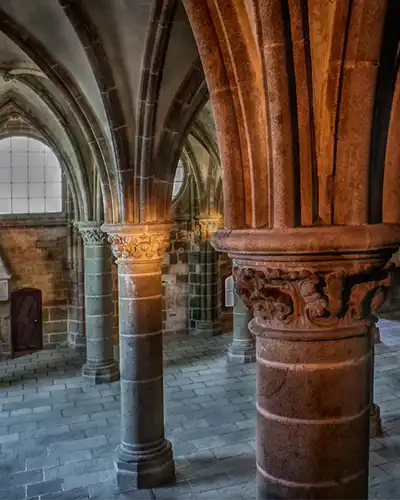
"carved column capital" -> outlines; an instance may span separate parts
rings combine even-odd
[[[340,261],[332,264],[332,270],[319,269],[300,262],[289,265],[282,263],[276,266],[268,266],[268,263],[255,265],[249,262],[235,263],[233,272],[237,290],[245,304],[253,309],[255,318],[252,323],[252,331],[256,334],[265,329],[292,331],[305,331],[339,329],[353,326],[362,322],[371,321],[371,314],[377,311],[384,301],[389,287],[389,271],[382,265],[372,264],[345,266]]]
[[[167,223],[163,224],[152,224],[108,224],[102,226],[102,230],[109,234],[108,239],[111,244],[112,252],[118,262],[142,262],[158,260],[162,260],[169,243],[169,236],[171,224]]]
[[[389,270],[387,264],[392,254],[397,250],[400,233],[399,225],[380,225],[350,227],[342,226],[285,229],[279,230],[220,230],[213,237],[212,244],[220,251],[227,251],[234,261],[234,273],[237,290],[245,304],[253,309],[255,317],[251,324],[252,331],[257,334],[270,330],[314,335],[319,332],[336,331],[362,325],[371,320],[371,314],[377,311],[384,301],[389,287]]]
[[[75,222],[74,225],[78,230],[81,235],[84,245],[92,246],[99,245],[105,245],[108,239],[106,234],[101,230],[101,223],[97,221],[89,221],[85,222]]]
[[[210,239],[214,233],[223,226],[223,219],[221,215],[216,216],[199,217],[198,221],[199,227],[199,231],[202,239]]]

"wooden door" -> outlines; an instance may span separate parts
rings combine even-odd
[[[11,293],[11,314],[12,344],[14,353],[38,350],[42,348],[42,294],[40,290],[31,288],[25,288]]]

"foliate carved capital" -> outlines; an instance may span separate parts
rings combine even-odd
[[[80,232],[84,245],[90,246],[97,245],[105,245],[108,240],[108,236],[102,231],[99,223],[85,222],[78,222],[74,224]]]
[[[109,233],[108,239],[111,244],[112,253],[118,261],[137,261],[162,260],[169,243],[169,235],[170,225],[153,225],[147,224],[141,225],[127,224],[125,225],[111,225],[103,226],[103,230]]]
[[[198,222],[199,228],[199,232],[202,239],[210,239],[217,230],[223,226],[223,220],[221,216],[216,217],[212,217],[200,218]]]
[[[309,330],[347,327],[370,319],[372,313],[376,312],[385,300],[389,285],[389,271],[381,267],[372,265],[343,267],[338,266],[330,271],[302,268],[256,267],[246,266],[235,266],[233,271],[237,290],[246,306],[254,311],[254,320],[258,327],[277,330]]]

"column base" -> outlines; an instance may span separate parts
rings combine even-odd
[[[252,363],[256,361],[256,352],[255,345],[241,345],[231,344],[228,348],[228,361],[233,363],[242,364]]]
[[[190,332],[191,335],[195,335],[207,337],[211,337],[216,336],[222,334],[222,330],[220,322],[205,322],[207,321],[201,322],[197,321],[195,328],[191,329]]]
[[[382,425],[380,415],[380,410],[379,406],[374,403],[371,405],[370,416],[370,438],[374,438],[379,437],[383,435]]]
[[[175,465],[173,460],[172,445],[168,440],[164,439],[159,446],[146,450],[136,451],[131,447],[123,443],[119,446],[115,463],[115,467],[117,471],[118,488],[122,491],[127,491],[135,489],[149,488],[153,488],[174,480],[175,478]]]
[[[91,363],[85,363],[82,369],[82,375],[88,380],[95,384],[107,383],[117,381],[120,377],[118,364],[114,361],[99,365],[95,365]]]

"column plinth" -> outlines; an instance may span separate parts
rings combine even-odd
[[[306,498],[343,499],[367,498],[371,399],[371,371],[373,357],[370,327],[373,313],[381,306],[387,294],[389,279],[385,266],[396,246],[383,241],[379,229],[366,226],[362,228],[322,228],[285,230],[280,239],[278,231],[221,231],[214,236],[213,243],[217,249],[227,251],[234,261],[234,276],[237,290],[245,305],[253,309],[254,316],[249,327],[256,338],[257,386],[257,499],[302,499]]]
[[[255,339],[249,329],[249,323],[253,318],[252,310],[246,309],[242,301],[235,288],[234,289],[233,327],[232,343],[228,348],[228,361],[236,363],[250,363],[256,361],[256,356]]]
[[[120,352],[121,390],[121,443],[117,453],[116,464],[119,488],[125,490],[131,488],[152,488],[164,483],[174,477],[174,464],[171,444],[165,437],[164,424],[162,317],[161,293],[162,289],[161,272],[163,256],[168,244],[170,224],[149,224],[143,225],[125,224],[103,226],[103,230],[109,233],[113,253],[117,260],[118,270]]]
[[[84,247],[84,275],[85,297],[86,346],[86,361],[81,372],[84,377],[95,384],[112,382],[119,379],[119,368],[113,357],[112,336],[113,314],[112,279],[111,270],[111,248],[107,240],[107,236],[101,230],[98,222],[80,222],[75,224],[81,234]]]

